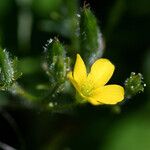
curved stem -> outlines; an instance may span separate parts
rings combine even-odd
[[[22,88],[18,83],[14,83],[9,89],[9,92],[13,93],[12,94],[20,96],[25,99],[32,102],[39,99],[41,98],[35,96],[31,94],[26,91],[24,91],[26,90]]]

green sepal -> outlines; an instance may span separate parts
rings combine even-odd
[[[13,58],[10,58],[9,54],[5,49],[4,51],[1,47],[0,49],[0,89],[3,90],[4,90],[11,86],[21,75],[21,74],[22,73],[18,72],[17,67],[17,58],[11,59]]]
[[[139,93],[144,91],[144,86],[145,88],[146,84],[144,84],[143,79],[143,77],[141,73],[135,74],[137,73],[132,72],[129,78],[126,79],[125,84],[125,98],[130,98],[135,95]]]
[[[80,104],[84,104],[88,102],[88,101],[83,98],[77,91],[75,96],[76,100],[76,103]]]
[[[83,8],[82,12],[81,10],[80,28],[80,53],[82,57],[85,61],[86,65],[89,66],[98,58],[102,56],[103,50],[103,42],[102,35],[98,26],[97,20],[93,13],[92,12],[89,8]]]
[[[52,40],[52,38],[46,46],[46,59],[47,69],[47,73],[50,78],[51,82],[58,82],[56,83],[64,82],[64,81],[66,77],[66,57],[65,50],[63,46],[58,39],[55,38],[55,39]]]
[[[66,57],[66,54],[64,46],[61,43],[57,38],[53,38],[55,39],[50,39],[46,45],[45,50],[46,50],[45,57],[46,57],[44,65],[43,65],[46,72],[49,78],[49,86],[50,84],[49,90],[49,94],[51,98],[51,99],[55,99],[58,95],[60,93],[61,93],[65,92],[66,88],[66,84],[65,84],[67,80],[66,76],[68,68],[69,68],[70,64],[69,64],[70,62],[68,57]]]

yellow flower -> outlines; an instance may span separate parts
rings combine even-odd
[[[107,104],[115,104],[123,100],[124,98],[124,88],[118,85],[113,84],[111,85],[105,85],[109,80],[111,77],[113,73],[115,68],[113,64],[107,59],[102,58],[97,60],[92,66],[89,74],[87,74],[86,67],[82,59],[78,53],[77,56],[77,57],[73,72],[69,72],[68,75],[67,75],[70,80],[78,92],[81,97],[89,102],[94,105]]]

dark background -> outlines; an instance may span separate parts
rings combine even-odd
[[[150,87],[150,37],[150,1],[146,0],[111,0],[107,1],[89,0],[87,2],[96,16],[105,42],[105,52],[103,57],[109,58],[116,66],[115,74],[111,80],[113,82],[123,84],[125,80],[129,76],[131,71],[143,73],[145,83],[147,84],[144,93],[138,95],[129,100],[125,101],[119,108],[106,106],[94,107],[90,105],[82,106],[65,113],[53,113],[45,111],[41,111],[25,106],[22,101],[21,106],[14,109],[10,106],[22,99],[17,98],[6,92],[0,92],[0,147],[2,142],[20,150],[24,149],[49,150],[76,150],[80,149],[95,150],[149,150],[150,148],[150,101]],[[41,56],[43,53],[43,46],[49,38],[58,35],[65,41],[67,37],[64,29],[60,35],[56,31],[62,27],[58,21],[58,27],[49,29],[43,22],[43,20],[49,20],[49,12],[56,12],[64,6],[65,1],[57,0],[15,0],[0,0],[0,45],[8,50],[13,55],[17,56],[20,61],[20,70],[23,72],[23,76],[18,80],[22,85],[30,90],[39,82],[46,82],[48,79],[40,67],[41,63]],[[83,1],[79,1],[79,7],[83,6]],[[23,19],[18,19],[19,17]]]

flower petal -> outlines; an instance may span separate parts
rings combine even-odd
[[[87,75],[86,71],[86,67],[82,59],[78,53],[77,55],[76,62],[74,68],[73,74],[74,80],[78,83],[79,87],[86,79]]]
[[[77,90],[79,90],[79,87],[77,83],[74,79],[72,75],[72,74],[71,70],[67,75],[68,79],[69,79],[76,89]]]
[[[87,97],[86,100],[88,101],[93,105],[101,105],[104,104],[100,102],[93,98],[89,97]]]
[[[103,58],[98,60],[92,65],[91,70],[89,74],[87,79],[88,81],[93,83],[93,85],[94,89],[95,89],[106,84],[109,80],[111,77],[113,73],[115,68],[113,64],[107,59],[103,59]]]
[[[106,85],[108,86],[104,86],[95,90],[91,95],[92,96],[88,99],[91,101],[97,103],[95,102],[99,103],[97,102],[104,104],[115,104],[123,100],[124,98],[124,88],[122,86],[116,85]]]

